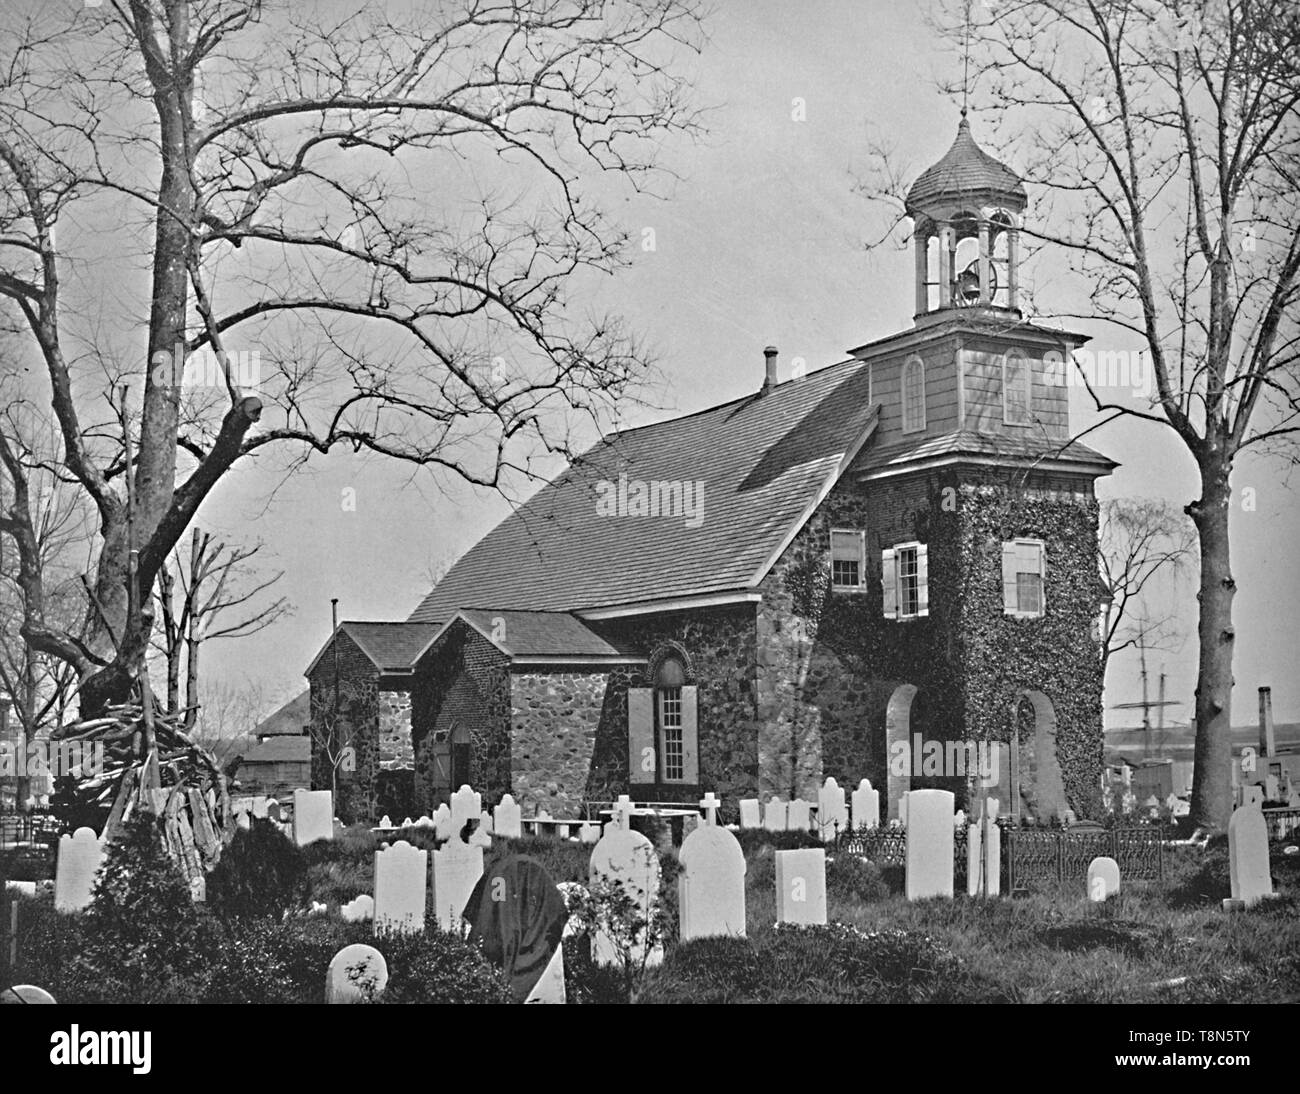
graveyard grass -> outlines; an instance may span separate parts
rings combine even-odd
[[[570,1003],[639,1002],[1296,1002],[1300,995],[1300,855],[1285,855],[1279,843],[1269,849],[1279,896],[1244,912],[1224,913],[1219,901],[1229,894],[1226,840],[1217,840],[1207,849],[1170,849],[1164,883],[1124,882],[1119,895],[1100,905],[1088,902],[1084,882],[995,900],[969,900],[959,870],[955,900],[905,901],[901,868],[883,869],[847,853],[829,853],[826,874],[829,927],[776,927],[774,850],[819,845],[802,833],[739,832],[745,856],[747,937],[675,943],[678,863],[674,853],[662,855],[661,898],[668,922],[663,966],[624,973],[594,967],[584,938],[565,940],[567,990]],[[98,914],[56,915],[50,896],[24,901],[19,977],[67,992],[68,1003],[84,987],[104,1001],[318,1001],[329,959],[343,943],[372,941],[370,923],[342,924],[338,909],[360,893],[373,893],[374,835],[356,827],[334,840],[305,847],[300,865],[288,868],[285,884],[251,901],[248,883],[222,876],[199,919],[221,924],[213,970],[169,979],[166,968],[150,968],[144,978],[159,986],[183,980],[195,986],[191,993],[145,987],[139,975],[89,985],[87,961],[72,961],[82,976],[68,978],[59,963],[89,943],[86,924]],[[440,933],[431,906],[423,934],[379,941],[393,975],[384,1001],[501,1002],[506,996],[502,982],[462,940]],[[486,857],[523,853],[539,861],[555,881],[587,882],[591,847],[547,837],[494,841]],[[401,836],[430,851],[437,845],[431,833],[408,829]],[[272,866],[261,860],[240,869],[263,885]],[[251,857],[283,858],[285,849],[267,840]],[[314,900],[328,906],[325,916],[306,915]],[[159,944],[153,955],[165,965],[168,948]]]

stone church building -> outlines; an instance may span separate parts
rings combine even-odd
[[[853,786],[864,776],[888,791],[890,817],[905,789],[948,786],[965,802],[995,780],[921,758],[927,742],[989,743],[997,763],[994,792],[1016,813],[1096,815],[1102,759],[1102,685],[1096,631],[1100,600],[1094,482],[1117,465],[1071,437],[1066,381],[1070,353],[1085,337],[1036,323],[1019,308],[1019,234],[1027,196],[1017,175],[978,147],[964,117],[950,151],[917,179],[906,200],[915,238],[915,315],[909,328],[849,351],[844,361],[780,383],[776,349],[767,348],[763,380],[751,394],[703,411],[607,436],[468,551],[404,621],[342,623],[307,672],[317,715],[340,695],[353,752],[344,775],[360,813],[380,811],[382,780],[408,779],[412,811],[427,811],[469,782],[491,803],[508,791],[531,812],[566,818],[627,792],[638,802],[693,802],[713,790],[733,813],[740,797],[810,796],[825,776]],[[317,747],[315,779],[329,786],[328,761]]]

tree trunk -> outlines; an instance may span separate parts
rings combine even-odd
[[[1232,810],[1231,773],[1231,708],[1235,635],[1232,620],[1232,607],[1236,589],[1230,566],[1229,517],[1231,498],[1230,475],[1231,459],[1215,444],[1201,461],[1202,498],[1186,507],[1198,530],[1200,550],[1199,613],[1199,661],[1195,705],[1195,748],[1191,818],[1195,825],[1224,832]]]

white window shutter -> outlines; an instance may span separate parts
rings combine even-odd
[[[882,551],[881,581],[882,585],[883,611],[885,619],[897,619],[898,615],[897,577],[896,566],[896,553],[892,548]]]
[[[921,544],[916,547],[917,557],[917,578],[918,600],[917,616],[928,616],[928,568],[927,545]]]
[[[1014,542],[1004,542],[1002,546],[1002,578],[1004,597],[1004,614],[1018,614],[1017,581],[1017,573],[1019,564],[1018,545]]]
[[[657,777],[657,767],[654,734],[653,688],[628,688],[628,717],[629,781],[633,784],[655,783]]]
[[[683,743],[683,781],[688,784],[699,784],[698,737],[698,690],[696,686],[682,686],[681,691]]]

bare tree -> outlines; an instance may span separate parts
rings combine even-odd
[[[79,577],[85,572],[92,529],[79,493],[57,475],[57,443],[42,418],[20,402],[11,402],[0,417],[0,687],[12,700],[11,709],[25,744],[46,736],[64,721],[75,700],[77,677],[72,665],[37,649],[20,632],[25,615],[35,610],[80,641],[85,638],[88,602]],[[29,779],[21,772],[17,779],[17,799],[21,806],[29,798]],[[24,552],[12,548],[18,542],[28,545]]]
[[[200,648],[205,641],[248,636],[282,619],[291,609],[285,597],[268,598],[264,596],[283,576],[281,571],[266,577],[259,573],[254,560],[261,546],[241,547],[214,541],[211,535],[194,528],[187,560],[178,549],[172,553],[172,564],[161,567],[156,595],[163,626],[155,644],[166,660],[166,712],[179,718],[188,732],[194,729],[200,710]]]
[[[92,590],[100,610],[89,647],[36,609],[26,612],[21,633],[37,650],[76,666],[84,718],[126,701],[140,683],[153,622],[153,584],[210,490],[248,456],[276,453],[290,470],[315,452],[366,451],[497,489],[532,473],[536,457],[567,453],[576,428],[603,415],[642,375],[648,360],[622,322],[586,306],[587,289],[622,265],[626,232],[603,215],[585,182],[602,171],[647,186],[663,139],[698,127],[673,66],[701,35],[695,0],[465,0],[389,15],[389,4],[364,2],[340,19],[285,0],[112,0],[91,9],[21,0],[7,8],[0,60],[0,293],[42,365],[38,381],[60,424],[62,468],[96,508],[100,545]],[[142,320],[141,338],[100,338],[68,300],[73,259],[81,276],[110,275],[116,302]],[[148,277],[119,276],[135,260]]]
[[[339,774],[355,770],[356,754],[353,742],[358,732],[364,728],[360,723],[370,714],[369,706],[354,683],[344,682],[332,691],[314,699],[308,731],[312,741],[313,768],[319,763],[325,767],[336,808],[342,811],[348,809],[339,800]],[[313,769],[312,784],[318,785],[319,773]],[[361,816],[370,816],[369,808],[361,810]],[[367,780],[371,794],[373,794],[372,780]]]
[[[1102,580],[1107,590],[1108,603],[1103,616],[1100,652],[1104,673],[1113,655],[1141,643],[1145,649],[1174,649],[1182,640],[1168,588],[1158,588],[1162,578],[1178,579],[1196,556],[1196,534],[1187,516],[1160,498],[1124,498],[1107,500],[1102,506],[1099,543],[1099,559]],[[1161,606],[1155,602],[1152,592],[1160,594]]]
[[[1300,419],[1297,286],[1300,259],[1300,9],[1289,0],[990,0],[982,4],[943,0],[934,25],[959,50],[969,48],[969,75],[985,125],[981,135],[1020,170],[1037,195],[1033,219],[1020,232],[1031,252],[1055,259],[1057,273],[1034,296],[1039,315],[1106,320],[1119,337],[1135,340],[1149,360],[1156,391],[1147,403],[1111,398],[1080,369],[1104,424],[1122,416],[1170,430],[1196,464],[1201,495],[1185,507],[1196,528],[1200,551],[1196,740],[1192,820],[1203,827],[1224,827],[1231,809],[1230,741],[1235,579],[1232,574],[1228,516],[1233,497],[1231,474],[1239,454],[1251,450],[1295,461]],[[1081,279],[1090,307],[1053,303],[1051,291],[1069,291]],[[896,160],[875,190],[891,189],[901,174]]]

